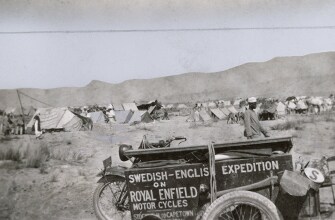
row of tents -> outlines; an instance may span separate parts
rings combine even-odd
[[[213,119],[224,120],[228,119],[229,114],[236,114],[240,112],[244,112],[245,108],[237,109],[233,106],[231,105],[232,106],[228,106],[220,108],[197,108],[200,110],[193,110],[190,114],[189,119],[188,117],[187,121],[207,121]],[[282,116],[286,114],[286,105],[281,102],[277,103],[274,103],[276,104],[270,106],[264,105],[259,104],[255,110],[258,113],[266,112],[275,114],[279,116]]]
[[[85,129],[89,129],[88,126],[90,123],[106,123],[106,115],[102,111],[94,112],[89,112],[89,117],[85,117],[79,114],[74,113],[65,107],[62,108],[41,108],[37,110],[31,118],[26,127],[27,130],[32,129],[34,122],[33,118],[38,113],[41,121],[41,128],[47,130],[56,130],[73,131],[77,131]],[[115,111],[115,119],[116,123],[125,124],[134,124],[143,122],[146,123],[152,122],[153,120],[147,111],[140,111],[125,110],[121,111]]]
[[[234,113],[232,114],[237,114],[238,112],[234,106],[227,106],[229,107],[217,108],[210,108],[207,110],[204,109],[204,108],[197,110],[195,110],[191,112],[189,117],[186,121],[190,122],[203,121],[208,121],[214,119],[223,120],[228,119],[229,114]]]

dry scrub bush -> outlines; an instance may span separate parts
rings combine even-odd
[[[0,148],[0,160],[8,160],[17,161],[17,162],[21,161],[21,156],[19,146],[15,146],[7,145],[5,146]]]
[[[51,182],[57,182],[58,181],[57,177],[58,179],[58,175],[54,173],[55,174],[52,174],[50,181]]]
[[[26,159],[27,157],[26,163],[26,167],[34,168],[38,168],[42,166],[50,156],[50,152],[48,146],[42,144],[38,144],[36,145],[32,145],[35,147],[29,147],[28,149]]]
[[[17,142],[16,145],[10,144],[4,146],[0,148],[0,160],[9,160],[19,162],[24,162],[19,164],[22,169],[22,167],[33,168],[40,168],[40,173],[46,173],[46,168],[47,168],[46,164],[45,164],[47,160],[52,159],[64,161],[79,162],[85,162],[86,156],[79,152],[70,150],[71,148],[67,147],[56,149],[52,148],[43,142],[35,143],[33,142],[29,143],[21,142]]]
[[[153,129],[148,127],[144,125],[139,125],[137,128],[137,129],[147,131],[151,131],[152,133]]]
[[[213,121],[207,121],[209,122],[204,122],[204,126],[207,127],[212,127],[213,123]]]
[[[189,128],[191,129],[195,129],[198,128],[198,124],[195,122],[190,122]]]
[[[84,155],[79,152],[72,152],[72,160],[75,161],[82,161],[84,159]]]
[[[303,130],[303,128],[302,121],[300,120],[293,120],[291,121],[287,121],[283,123],[277,124],[271,127],[272,130],[292,130],[290,129],[299,130]]]
[[[303,130],[303,124],[306,123],[328,122],[335,122],[335,114],[332,112],[327,112],[319,115],[315,115],[305,116],[304,117],[299,119],[295,119],[287,120],[287,121],[283,123],[277,124],[271,127],[272,130],[288,130],[292,129],[297,130]]]
[[[24,161],[25,167],[38,168],[49,158],[50,154],[48,147],[42,143],[34,144],[29,144],[22,142],[18,142],[17,145],[7,145],[4,147],[0,148],[0,160],[10,160],[18,162]]]
[[[78,169],[78,175],[81,176],[86,176],[86,172],[84,170],[80,169],[79,171]]]
[[[64,161],[73,162],[84,162],[86,158],[87,157],[80,152],[79,152],[71,150],[69,147],[63,147],[65,148],[60,148],[51,150],[50,157],[52,159]]]
[[[324,119],[324,121],[329,122],[335,122],[335,114],[331,112],[328,112],[323,115]]]
[[[70,149],[68,148],[60,148],[56,149],[52,149],[51,152],[50,158],[57,160],[66,161],[69,156],[70,152]]]

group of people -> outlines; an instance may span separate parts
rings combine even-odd
[[[25,128],[24,116],[23,115],[19,115],[7,114],[5,112],[1,112],[3,113],[0,113],[0,135],[8,136],[11,135],[22,135],[26,133]],[[34,117],[34,124],[33,129],[37,138],[39,139],[41,138],[43,133],[41,129],[41,122],[40,117],[39,119],[40,114],[36,114]]]
[[[0,134],[2,134],[6,136],[9,135],[20,135],[24,134],[25,130],[24,129],[24,120],[23,115],[14,116],[13,114],[6,114],[4,111],[0,116]]]

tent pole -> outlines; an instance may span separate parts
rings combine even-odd
[[[23,118],[22,116],[23,120],[24,125],[25,124],[24,115],[23,108],[21,100],[19,93],[18,89],[17,91],[16,89],[18,97],[21,109],[21,111]]]
[[[26,123],[24,120],[24,115],[23,108],[20,95],[18,88],[16,91],[17,93],[17,97],[19,97],[20,104],[21,108],[22,117],[23,125],[23,131],[21,132],[26,132],[24,130]]]

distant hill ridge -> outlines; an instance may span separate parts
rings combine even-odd
[[[167,103],[190,102],[223,99],[231,99],[236,97],[260,96],[281,98],[293,95],[328,95],[335,91],[335,52],[326,52],[303,56],[287,57],[280,57],[272,59],[266,62],[252,63],[247,63],[221,72],[209,73],[189,73],[178,75],[149,79],[142,79],[128,80],[119,84],[115,84],[94,80],[84,87],[75,87],[47,89],[35,89],[27,88],[19,90],[28,95],[49,104],[53,106],[79,106],[84,105],[118,103],[158,99],[163,102]],[[16,90],[0,90],[0,109],[9,106],[18,107],[19,103]],[[47,107],[44,105],[22,95],[22,101],[24,106],[32,105],[36,107]]]

